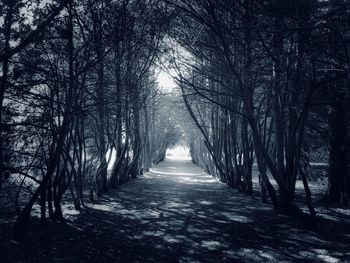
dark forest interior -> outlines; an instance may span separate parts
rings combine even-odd
[[[345,0],[11,0],[1,0],[0,9],[0,262],[330,262],[350,262],[350,2]]]

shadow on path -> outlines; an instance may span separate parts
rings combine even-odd
[[[20,251],[31,255],[35,262],[205,262],[346,262],[350,257],[348,246],[350,240],[349,221],[339,222],[323,220],[321,225],[322,231],[312,232],[303,229],[290,218],[275,213],[269,205],[263,205],[258,198],[254,199],[240,194],[209,176],[189,161],[167,160],[149,172],[106,196],[81,214],[72,216],[69,225],[58,225],[55,234],[43,233],[37,245],[38,251],[27,251],[24,246]]]

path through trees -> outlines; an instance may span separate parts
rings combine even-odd
[[[276,214],[270,206],[261,204],[259,199],[248,199],[243,195],[214,179],[188,160],[166,160],[154,168],[148,173],[125,185],[119,190],[110,193],[79,215],[73,215],[69,213],[73,208],[67,208],[66,215],[70,221],[68,226],[57,225],[59,233],[53,230],[54,236],[39,233],[39,239],[31,235],[28,241],[33,243],[27,247],[9,243],[6,251],[0,251],[7,258],[12,258],[8,251],[19,254],[23,257],[37,258],[41,262],[82,262],[86,261],[93,262],[260,262],[300,262],[335,262],[349,258],[348,244],[350,235],[349,223],[344,224],[342,232],[333,222],[341,219],[339,212],[332,212],[333,219],[321,220],[323,224],[329,225],[318,233],[300,228],[300,224],[281,215]],[[331,216],[324,213],[324,217]]]
[[[347,0],[143,0],[2,0],[0,4],[0,186],[1,224],[8,226],[13,235],[8,235],[7,243],[26,242],[26,232],[50,231],[51,226],[67,222],[65,207],[71,205],[76,213],[86,214],[90,204],[99,204],[111,192],[122,191],[124,184],[144,175],[157,165],[163,166],[167,150],[176,145],[184,145],[189,148],[191,161],[214,179],[226,184],[231,190],[220,184],[200,184],[213,199],[223,193],[221,205],[217,199],[218,216],[224,213],[226,200],[236,200],[240,218],[250,220],[249,227],[255,225],[249,211],[259,219],[264,215],[269,219],[265,223],[274,239],[282,221],[285,225],[296,220],[304,228],[322,232],[325,223],[323,214],[340,213],[340,217],[328,226],[343,241],[345,230],[338,230],[339,225],[348,226],[346,212],[350,205],[350,26],[350,5]],[[157,181],[155,176],[140,179],[146,189],[152,182],[170,189],[170,200],[181,194],[194,207],[184,208],[190,218],[198,205],[191,195],[203,198],[193,185],[175,181],[171,189],[169,176],[160,176],[165,182]],[[175,84],[172,88],[162,87],[158,77],[159,72],[170,74]],[[40,229],[36,227],[37,218],[33,215],[39,205]],[[137,204],[139,197],[135,192],[128,202]],[[232,218],[225,218],[232,228],[239,227]],[[203,216],[213,213],[209,204]],[[213,222],[206,221],[210,230],[215,223],[216,217]],[[191,172],[181,171],[179,179]],[[165,189],[159,189],[159,194],[167,196]],[[233,232],[225,228],[231,234],[226,239],[231,240]],[[189,170],[198,169],[188,165]]]

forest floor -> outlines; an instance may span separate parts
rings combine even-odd
[[[328,209],[317,205],[318,220],[314,230],[307,230],[297,221],[274,211],[269,204],[262,204],[259,198],[245,196],[210,177],[188,160],[166,160],[146,174],[110,193],[79,213],[70,206],[64,206],[67,223],[50,223],[49,227],[43,229],[39,227],[38,220],[33,220],[31,230],[26,241],[22,245],[10,240],[15,216],[9,211],[5,212],[4,207],[1,203],[0,222],[0,262],[168,262],[350,262],[350,220],[349,211],[340,208]]]

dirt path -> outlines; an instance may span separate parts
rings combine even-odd
[[[251,198],[240,194],[206,175],[189,161],[167,160],[145,175],[125,185],[79,215],[71,215],[69,225],[60,225],[55,228],[54,235],[44,232],[36,244],[29,243],[38,250],[27,248],[28,244],[19,249],[23,256],[30,254],[31,262],[198,262],[346,262],[350,257],[348,246],[350,235],[344,227],[349,227],[348,222],[332,228],[321,233],[316,233],[304,230],[289,218],[275,213],[269,205],[263,205],[258,198]],[[326,221],[331,225],[333,221]]]

